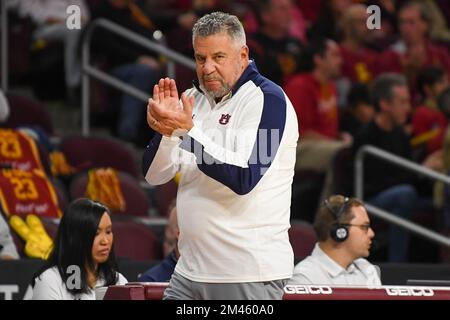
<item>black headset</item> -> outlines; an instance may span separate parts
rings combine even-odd
[[[327,208],[334,215],[335,221],[330,228],[330,237],[335,241],[339,243],[344,242],[348,238],[349,234],[348,225],[340,223],[340,219],[345,210],[350,199],[346,196],[342,205],[336,211],[330,204],[328,200],[324,200],[324,204]]]

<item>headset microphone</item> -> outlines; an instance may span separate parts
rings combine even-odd
[[[331,207],[328,201],[329,200],[325,200],[325,205],[332,213],[335,219],[335,223],[331,226],[330,231],[330,237],[335,241],[339,243],[343,242],[348,238],[349,234],[348,226],[339,222],[341,216],[345,210],[350,198],[346,197],[343,203],[337,212]]]

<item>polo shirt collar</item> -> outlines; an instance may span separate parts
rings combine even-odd
[[[318,243],[316,243],[315,247],[312,253],[312,255],[316,257],[321,263],[327,273],[333,278],[345,273],[349,274],[354,272],[357,269],[354,263],[351,263],[349,267],[345,269],[327,255],[320,247]]]

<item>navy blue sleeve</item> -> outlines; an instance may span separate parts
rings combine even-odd
[[[142,166],[142,170],[144,177],[145,177],[156,154],[162,139],[162,135],[156,132],[152,139],[150,141],[144,152],[143,157]]]
[[[153,270],[154,268],[148,270],[139,276],[137,280],[139,282],[157,282],[155,278],[153,276]]]
[[[247,169],[239,166],[222,163],[203,150],[205,148],[196,140],[188,136],[188,141],[182,143],[182,148],[196,155],[198,168],[205,174],[228,187],[237,194],[242,195],[247,194],[253,190],[273,161],[276,155],[283,135],[286,122],[286,100],[278,94],[271,93],[264,95],[264,104],[261,119],[256,134],[256,138],[248,164]],[[272,146],[272,134],[279,137],[274,141],[275,145]],[[278,91],[282,93],[281,89]]]
[[[177,262],[175,258],[175,254],[173,250],[163,261],[149,269],[139,276],[138,281],[141,282],[168,282],[170,279],[174,271]]]

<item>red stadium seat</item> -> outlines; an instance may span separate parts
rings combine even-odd
[[[147,283],[144,285],[144,289],[145,299],[148,300],[162,300],[163,298],[164,292],[168,285],[168,283],[161,283],[158,282],[154,283]]]
[[[162,260],[162,251],[161,244],[154,233],[144,225],[135,222],[127,221],[113,221],[114,246],[117,257],[143,261],[158,260]]]
[[[114,211],[113,214],[122,214],[136,216],[148,216],[148,213],[150,205],[149,199],[145,193],[140,187],[139,183],[131,176],[123,172],[118,172],[122,193],[124,198],[126,207],[125,211]],[[76,176],[72,181],[70,188],[70,195],[71,199],[77,199],[75,198],[85,197],[86,187],[88,183],[88,173],[84,173]]]
[[[161,283],[158,282],[154,283],[147,283],[144,285],[144,289],[145,299],[148,300],[162,300],[163,298],[164,292],[168,285],[168,283]]]
[[[24,97],[13,95],[6,95],[10,106],[10,115],[7,121],[1,124],[1,127],[8,128],[16,128],[20,126],[35,126],[39,127],[45,131],[49,135],[53,135],[54,131],[50,115],[45,106],[39,102]]]
[[[120,285],[116,286],[110,286],[107,290],[102,300],[145,300],[144,289],[143,285],[129,285],[123,286]]]
[[[130,282],[125,285],[128,286],[143,286],[144,290],[145,301],[146,300],[162,300],[163,298],[164,292],[166,288],[167,288],[169,283],[167,282]]]
[[[130,150],[123,146],[123,143],[117,140],[109,138],[73,136],[65,138],[61,141],[60,149],[65,156],[69,164],[78,169],[85,169],[105,167],[111,167],[120,171],[126,172],[136,178],[140,178],[140,174],[135,163],[134,158]]]
[[[299,260],[303,259],[311,254],[317,239],[312,225],[304,221],[296,220],[291,220],[291,227],[288,232],[291,244],[293,248],[295,260]]]

